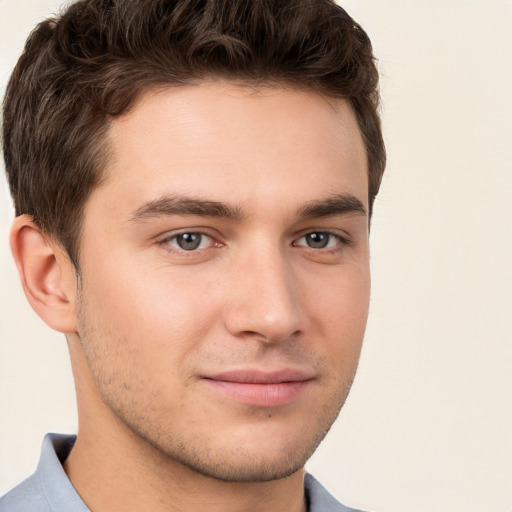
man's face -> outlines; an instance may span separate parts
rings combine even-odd
[[[366,323],[369,296],[367,174],[365,150],[352,110],[343,101],[336,104],[315,93],[276,89],[260,91],[220,82],[144,94],[130,113],[112,122],[111,135],[113,154],[105,182],[93,192],[85,208],[81,247],[81,292],[78,307],[80,347],[93,383],[86,389],[88,408],[106,407],[113,423],[119,418],[127,435],[149,444],[162,455],[201,473],[225,480],[258,481],[283,477],[301,468],[331,426],[347,396],[355,372]]]

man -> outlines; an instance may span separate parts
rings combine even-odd
[[[11,231],[11,247],[29,303],[50,327],[66,334],[76,386],[79,421],[78,437],[47,436],[36,473],[0,500],[0,511],[230,510],[348,511],[303,470],[305,463],[326,434],[346,399],[357,365],[367,317],[370,284],[368,234],[370,216],[384,168],[385,156],[378,114],[378,79],[370,43],[364,31],[339,7],[329,0],[244,1],[85,0],[74,3],[57,19],[44,21],[32,34],[10,80],[4,104],[4,158],[17,215]]]

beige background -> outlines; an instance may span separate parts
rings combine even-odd
[[[341,3],[371,34],[383,73],[384,121],[389,157],[387,174],[376,208],[372,234],[373,295],[370,321],[358,378],[339,421],[307,467],[338,497],[350,505],[377,512],[512,512],[512,206],[512,0],[348,0]],[[46,431],[73,432],[76,424],[73,386],[63,337],[48,330],[25,303],[7,247],[7,232],[13,215],[4,181],[0,184],[0,495],[34,469],[43,435]],[[55,10],[59,0],[0,0],[0,79],[2,89],[30,28],[42,17]]]

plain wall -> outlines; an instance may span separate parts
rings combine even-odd
[[[508,0],[348,0],[341,3],[371,35],[382,70],[383,119],[390,162],[375,210],[372,232],[373,289],[370,319],[358,377],[340,418],[307,467],[338,497],[348,505],[377,512],[512,512],[512,207],[512,2]],[[13,213],[4,179],[0,191],[0,495],[34,470],[44,432],[75,432],[76,426],[74,391],[64,337],[48,329],[26,304],[8,248],[7,237]],[[2,90],[30,29],[37,21],[58,9],[59,0],[0,0],[0,86]]]

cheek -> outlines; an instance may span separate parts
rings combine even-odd
[[[364,266],[360,267],[355,266],[345,271],[333,274],[330,279],[324,280],[322,288],[310,296],[310,305],[311,317],[320,333],[320,338],[325,345],[323,349],[336,367],[343,366],[345,374],[351,367],[355,370],[358,361],[366,327],[369,306],[370,288],[369,270]]]
[[[369,271],[366,266],[354,266],[333,273],[322,281],[322,286],[316,288],[315,293],[311,293],[312,305],[328,327],[349,333],[354,332],[354,336],[365,328],[369,308],[370,286],[370,280]]]
[[[214,319],[219,317],[212,294],[200,287],[198,282],[179,274],[156,269],[137,271],[136,267],[130,272],[122,272],[122,264],[116,269],[94,269],[86,283],[86,305],[89,322],[95,322],[97,330],[101,330],[104,336],[121,339],[125,350],[131,350],[138,357],[158,364],[178,359],[188,352],[195,349],[206,332],[213,327]]]

